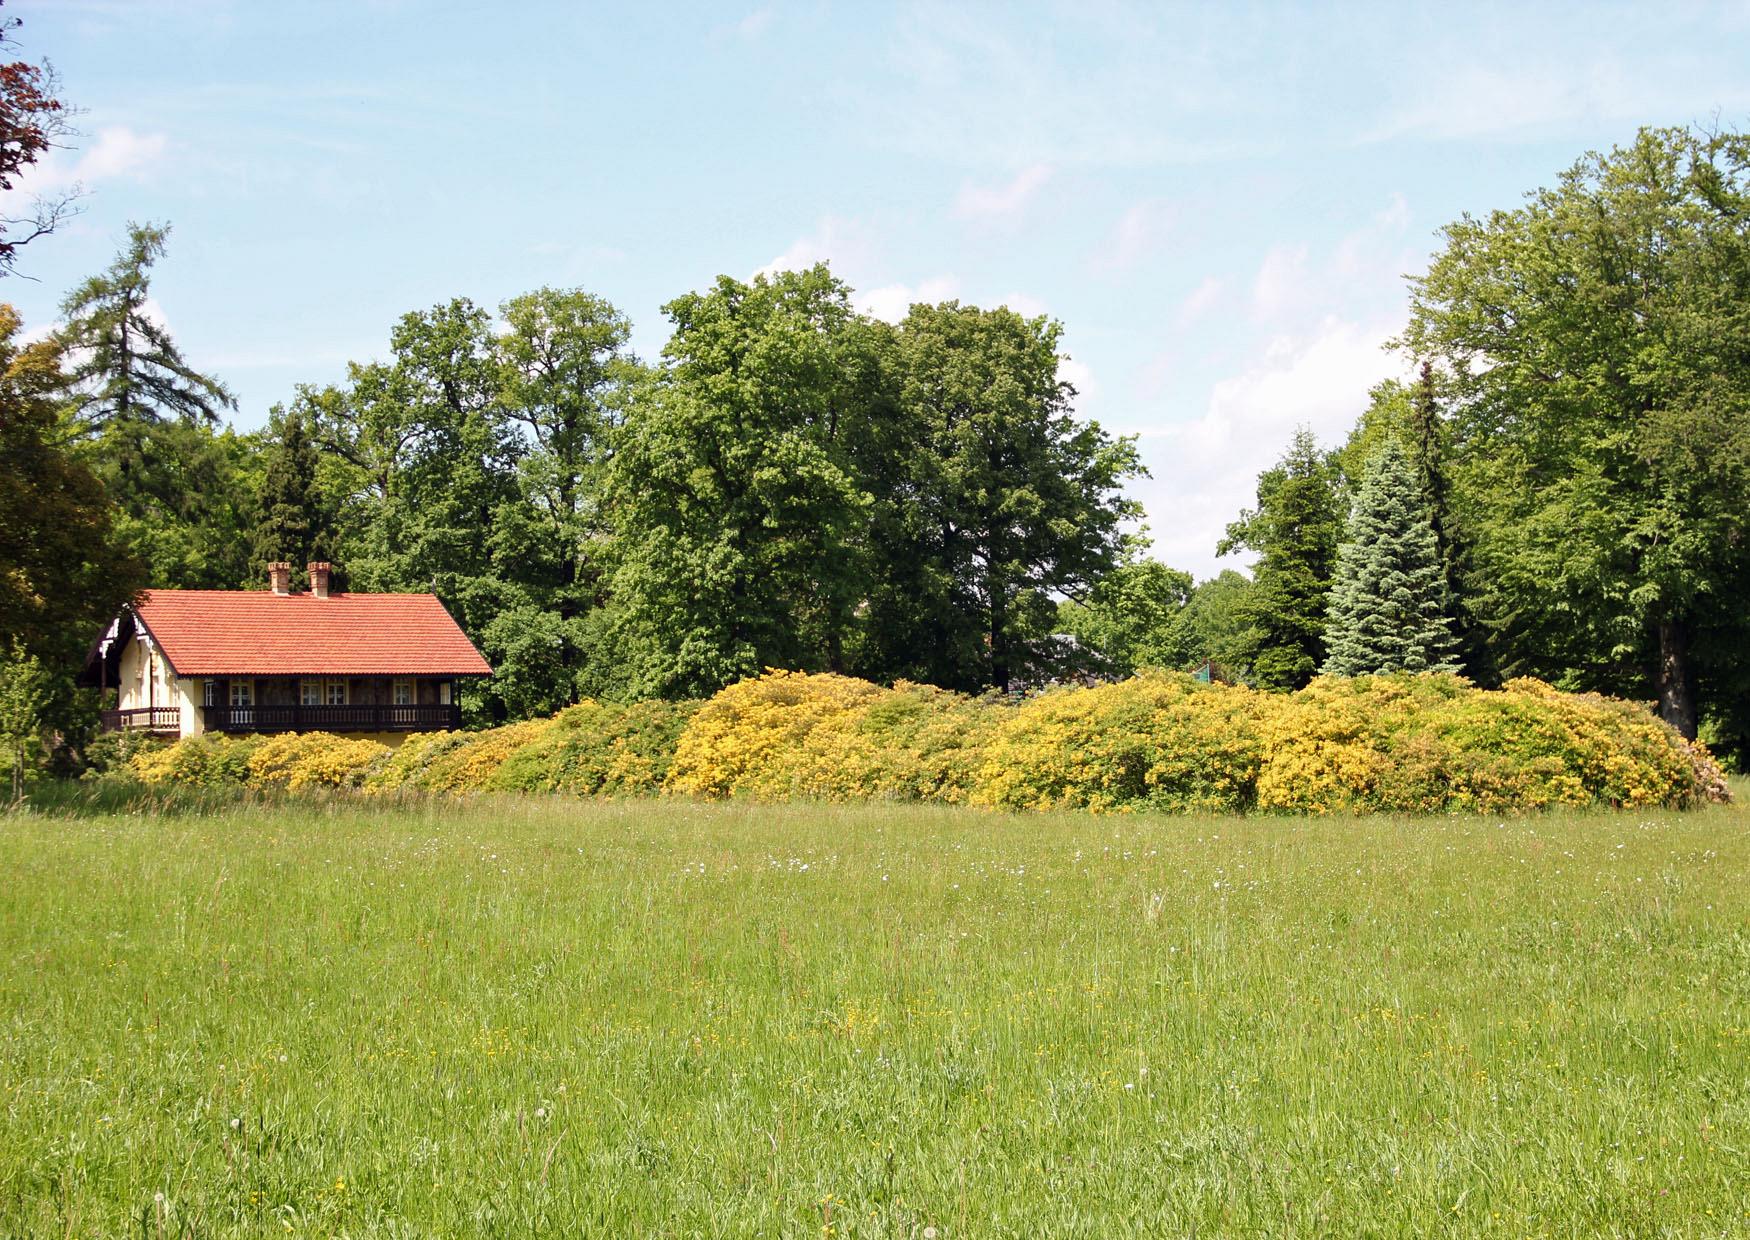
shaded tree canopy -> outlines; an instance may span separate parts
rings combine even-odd
[[[52,340],[21,346],[17,338],[22,324],[12,306],[0,304],[0,633],[20,644],[24,655],[73,661],[144,582],[144,571],[115,537],[113,507],[97,475],[68,446],[58,400],[64,388],[59,348]]]

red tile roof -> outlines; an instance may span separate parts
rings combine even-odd
[[[397,675],[450,675],[491,674],[489,665],[435,596],[428,594],[372,594],[336,593],[323,600],[305,592],[281,596],[270,591],[154,590],[143,595],[135,610],[180,676],[308,674]]]

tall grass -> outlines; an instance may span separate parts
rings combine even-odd
[[[770,1235],[919,1236],[1183,1234],[1728,1235],[1750,1231],[1750,818],[1735,806],[1681,814],[1287,820],[1007,815],[927,808],[595,803],[530,798],[376,805],[345,799],[94,801],[91,792],[0,823],[0,1235]]]

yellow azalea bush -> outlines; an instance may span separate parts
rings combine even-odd
[[[376,741],[324,733],[286,733],[273,736],[258,746],[248,760],[251,783],[258,786],[280,785],[294,791],[322,788],[361,788],[370,775],[387,761],[392,751],[388,746]]]
[[[1642,706],[1520,679],[1491,692],[1449,675],[1322,678],[1296,694],[1270,694],[1159,671],[1096,687],[1056,689],[1018,703],[904,683],[889,688],[841,675],[773,671],[726,688],[704,703],[582,701],[553,717],[482,731],[410,735],[394,750],[373,741],[320,734],[194,738],[134,755],[130,767],[141,781],[202,787],[361,788],[370,791],[567,793],[588,796],[676,795],[709,798],[931,801],[1008,809],[1319,814],[1354,812],[1511,812],[1563,806],[1680,807],[1730,798],[1723,775],[1703,745],[1688,743]]]
[[[480,734],[460,731],[411,734],[402,741],[383,765],[366,780],[365,789],[371,792],[391,792],[403,789],[419,789],[426,769],[442,755],[461,747]]]
[[[591,796],[635,796],[656,794],[663,789],[682,731],[698,704],[649,701],[625,704],[587,700],[558,713],[550,727],[514,750],[488,779],[486,786],[499,791],[558,792]]]
[[[239,787],[249,783],[249,758],[266,740],[262,736],[233,737],[223,734],[208,734],[182,740],[170,745],[142,750],[130,759],[129,766],[136,777],[149,784],[172,784],[198,788]]]
[[[1367,676],[1317,679],[1303,691],[1270,699],[1259,716],[1266,757],[1258,777],[1257,800],[1259,809],[1311,813],[1350,811],[1422,812],[1460,810],[1499,812],[1585,805],[1682,807],[1723,797],[1724,779],[1705,750],[1687,743],[1648,711],[1633,704],[1592,695],[1562,693],[1536,680],[1514,680],[1499,691],[1481,691],[1455,676]]]
[[[1112,684],[1050,691],[1026,703],[995,731],[984,753],[973,801],[1003,808],[1108,810],[1150,808],[1171,811],[1240,812],[1250,807],[1262,754],[1254,722],[1257,694],[1244,688],[1199,684],[1184,674],[1151,672]]]
[[[703,704],[682,733],[665,787],[671,792],[704,797],[745,796],[770,800],[823,795],[821,754],[809,744],[812,733],[829,721],[840,722],[887,691],[869,682],[834,674],[812,674],[775,670],[725,688]]]
[[[844,802],[879,799],[967,801],[978,769],[983,741],[1006,712],[989,701],[904,682],[890,689],[841,675],[773,671],[725,689],[700,707],[683,732],[665,787],[671,793],[705,797],[745,797],[767,800],[805,798]]]
[[[511,724],[480,732],[451,734],[463,738],[457,743],[433,748],[425,764],[409,782],[412,787],[432,791],[465,792],[484,790],[506,760],[521,747],[538,739],[555,726],[555,719],[548,718]]]

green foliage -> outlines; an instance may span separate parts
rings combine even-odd
[[[261,454],[262,462],[255,507],[258,517],[253,537],[253,567],[260,571],[265,564],[277,561],[289,562],[298,570],[311,561],[328,561],[333,554],[332,517],[324,510],[318,476],[320,458],[309,436],[303,411],[295,407],[289,412],[276,407],[271,416],[269,434]]]
[[[870,504],[858,464],[879,398],[884,330],[852,312],[849,289],[821,264],[806,272],[781,272],[745,283],[721,276],[711,290],[679,297],[663,308],[674,324],[662,377],[633,408],[613,467],[613,503],[619,530],[619,566],[615,579],[625,649],[636,664],[635,693],[672,695],[708,692],[767,666],[813,669],[844,666],[856,606],[867,590]]]
[[[164,252],[168,226],[130,225],[128,245],[109,268],[69,293],[61,307],[65,322],[55,340],[72,362],[66,377],[67,413],[86,456],[121,510],[118,532],[135,554],[150,566],[150,584],[183,587],[234,586],[246,572],[250,528],[250,464],[239,459],[240,437],[212,433],[221,410],[235,406],[232,395],[219,381],[192,368],[149,306],[151,269]]]
[[[21,799],[27,773],[38,764],[45,750],[45,715],[50,699],[50,678],[39,658],[27,652],[21,642],[14,639],[9,650],[0,651],[0,750],[8,767],[13,803]]]
[[[1341,473],[1331,455],[1320,451],[1309,431],[1300,430],[1280,463],[1259,477],[1256,509],[1245,512],[1228,530],[1218,549],[1219,555],[1246,548],[1261,555],[1244,605],[1250,631],[1233,652],[1249,669],[1249,680],[1260,687],[1279,691],[1300,688],[1310,680],[1325,657],[1324,634],[1327,603],[1343,525]]]
[[[1750,203],[1750,140],[1741,135],[1645,129],[1626,147],[1587,156],[1517,209],[1464,218],[1446,229],[1446,246],[1415,288],[1405,347],[1442,365],[1452,392],[1455,496],[1475,531],[1480,607],[1502,631],[1504,664],[1622,693],[1657,694],[1666,720],[1693,736],[1700,714],[1741,697],[1750,684],[1733,653],[1750,644],[1750,615],[1741,604],[1750,575],[1750,372],[1741,362],[1750,351],[1750,237],[1741,224]]]
[[[884,569],[869,599],[867,672],[884,679],[904,677],[959,690],[1007,689],[1015,677],[1051,671],[1057,597],[1083,595],[1118,564],[1125,545],[1120,528],[1141,509],[1120,491],[1125,482],[1144,473],[1131,438],[1112,439],[1095,423],[1074,417],[1074,388],[1059,377],[1061,326],[1045,319],[951,303],[914,306],[898,331],[899,417],[905,435],[917,437],[899,461],[902,473],[876,529]]]
[[[66,296],[60,308],[66,323],[58,335],[63,349],[75,359],[68,374],[73,391],[71,410],[90,431],[117,433],[109,446],[128,452],[139,442],[131,438],[139,426],[173,420],[216,423],[220,409],[234,407],[234,399],[221,383],[194,370],[184,359],[162,322],[150,311],[150,269],[164,253],[169,226],[129,224],[128,245],[104,274],[93,276]]]
[[[1369,462],[1350,517],[1346,538],[1339,550],[1327,622],[1324,673],[1348,676],[1397,672],[1454,671],[1447,592],[1435,536],[1427,514],[1427,500],[1412,465],[1395,438],[1386,437]]]
[[[53,665],[71,664],[144,582],[143,566],[132,558],[116,534],[114,508],[94,471],[66,446],[55,402],[64,383],[58,349],[51,341],[22,346],[17,339],[21,323],[11,307],[0,303],[0,634]]]
[[[1097,581],[1084,604],[1066,600],[1058,608],[1058,626],[1096,656],[1100,669],[1127,675],[1143,667],[1180,668],[1180,649],[1173,636],[1175,625],[1193,593],[1193,577],[1153,559],[1142,559],[1118,566]]]
[[[1208,662],[1223,679],[1235,679],[1242,673],[1250,656],[1252,634],[1249,601],[1254,582],[1244,574],[1230,568],[1194,587],[1168,631],[1160,667],[1193,672]]]
[[[1263,756],[1251,718],[1253,695],[1245,689],[1200,685],[1181,674],[1147,674],[1114,684],[1049,692],[1023,705],[996,731],[984,755],[974,799],[979,803],[1013,809],[1159,810],[1169,812],[1242,812],[1250,807]]]
[[[172,785],[197,789],[242,788],[252,783],[251,759],[268,741],[267,737],[207,734],[180,740],[170,745],[150,747],[134,754],[130,761],[132,772],[147,785]]]

